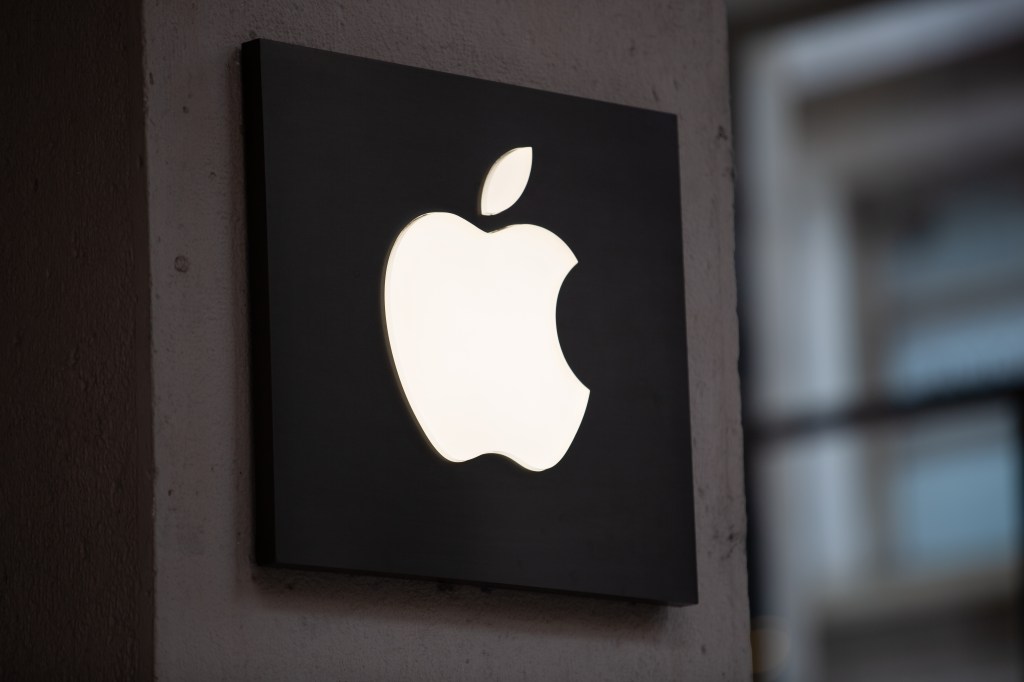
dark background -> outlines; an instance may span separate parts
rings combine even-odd
[[[676,131],[674,116],[257,40],[243,50],[249,176],[257,479],[257,556],[262,563],[388,573],[603,594],[672,603],[697,602]],[[512,223],[538,223],[561,237],[580,261],[563,283],[558,308],[560,341],[569,365],[591,392],[586,415],[566,457],[548,472],[532,473],[497,455],[455,465],[440,458],[421,437],[392,373],[381,319],[380,288],[384,264],[393,239],[416,216],[433,211],[455,212],[487,231]],[[535,148],[530,184],[518,202],[496,217],[477,216],[479,186],[494,159],[518,145]]]

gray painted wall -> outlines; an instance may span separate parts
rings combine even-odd
[[[550,680],[737,680],[750,678],[744,539],[745,535],[733,256],[731,156],[724,7],[720,1],[634,2],[396,0],[327,2],[145,0],[144,11],[153,339],[156,583],[156,672],[161,679]],[[565,596],[463,587],[442,589],[428,582],[258,569],[251,562],[249,413],[239,44],[257,36],[560,92],[675,112],[679,118],[701,605],[678,609]]]
[[[149,363],[148,233],[146,229],[141,54],[141,3],[89,0],[72,3],[37,0],[0,4],[0,366],[0,680],[117,679],[148,677],[152,666],[152,501]]]

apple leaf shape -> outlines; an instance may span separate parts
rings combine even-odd
[[[485,178],[480,197],[480,213],[487,216],[495,215],[511,207],[521,196],[527,185],[532,167],[532,147],[519,147],[508,151],[496,160]]]

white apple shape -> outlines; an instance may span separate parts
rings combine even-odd
[[[543,471],[561,461],[576,435],[588,403],[589,389],[576,378],[562,354],[556,327],[556,305],[561,282],[578,261],[567,245],[553,233],[537,225],[515,224],[487,233],[455,214],[436,212],[422,215],[405,226],[393,244],[387,261],[384,283],[385,324],[393,364],[403,392],[416,421],[433,448],[448,461],[462,462],[490,452],[504,455],[530,471]],[[508,151],[491,167],[481,193],[481,213],[492,215],[515,203],[525,187],[532,165],[532,148],[524,147]]]

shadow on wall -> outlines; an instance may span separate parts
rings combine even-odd
[[[1024,440],[1024,84],[1024,5],[1017,0],[863,2],[735,1],[730,2],[738,172],[738,241],[754,648],[758,679],[800,681],[1018,680],[1024,676],[1020,626],[1021,523]]]
[[[524,590],[485,587],[423,580],[412,580],[329,572],[273,569],[251,565],[252,580],[267,608],[287,610],[302,614],[334,612],[350,616],[354,613],[372,614],[397,620],[437,622],[440,618],[456,625],[472,621],[475,628],[491,628],[499,634],[512,628],[536,634],[577,636],[584,632],[596,637],[644,641],[665,627],[670,607],[655,604]],[[490,623],[486,615],[489,611],[501,616]]]

